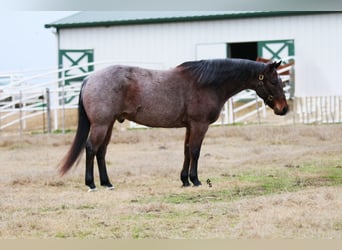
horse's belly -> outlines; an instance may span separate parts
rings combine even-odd
[[[128,85],[125,98],[123,111],[125,112],[126,119],[151,127],[183,127],[184,123],[183,121],[185,110],[185,91],[181,84],[174,83],[170,84],[164,79],[159,79],[159,81],[151,79],[146,80],[140,83],[132,83]]]
[[[174,107],[161,109],[162,108],[154,108],[152,109],[147,107],[141,106],[137,106],[134,112],[127,112],[124,117],[129,120],[146,126],[153,127],[163,127],[167,128],[178,127],[184,127],[185,123],[184,122],[184,114],[181,110]]]

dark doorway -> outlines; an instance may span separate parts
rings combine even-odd
[[[255,61],[258,56],[258,47],[257,42],[247,42],[245,43],[231,43],[227,44],[227,57],[232,58],[238,58],[249,59]]]

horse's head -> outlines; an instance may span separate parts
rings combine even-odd
[[[283,88],[283,84],[276,70],[282,62],[267,63],[264,70],[258,77],[255,89],[259,97],[261,97],[268,106],[273,109],[275,114],[280,115],[285,115],[288,111],[288,106],[284,92]]]

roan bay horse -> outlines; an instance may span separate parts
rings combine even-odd
[[[86,164],[85,183],[91,191],[96,190],[93,172],[95,155],[98,165],[101,185],[111,189],[113,188],[107,174],[105,158],[107,146],[110,141],[113,126],[116,121],[122,122],[126,119],[144,125],[152,127],[174,128],[185,127],[186,131],[184,146],[184,160],[180,178],[184,186],[190,186],[189,178],[194,186],[202,185],[197,175],[198,161],[202,142],[209,125],[217,120],[224,104],[229,98],[241,91],[247,89],[253,89],[277,115],[286,115],[288,107],[283,90],[282,82],[277,73],[276,69],[282,62],[264,63],[241,59],[217,59],[185,62],[170,70],[150,70],[137,67],[117,65],[108,67],[93,73],[84,81],[80,92],[78,114],[78,128],[73,142],[67,154],[59,165],[62,176],[76,163],[85,147],[86,151]]]

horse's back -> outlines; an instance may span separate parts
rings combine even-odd
[[[89,116],[96,117],[96,121],[103,122],[106,120],[120,119],[118,120],[128,119],[148,126],[167,127],[178,127],[182,126],[182,116],[184,112],[186,95],[189,89],[189,85],[175,70],[152,70],[136,67],[119,65],[115,65],[95,72],[89,77],[86,85],[82,91],[83,95],[84,105]]]

